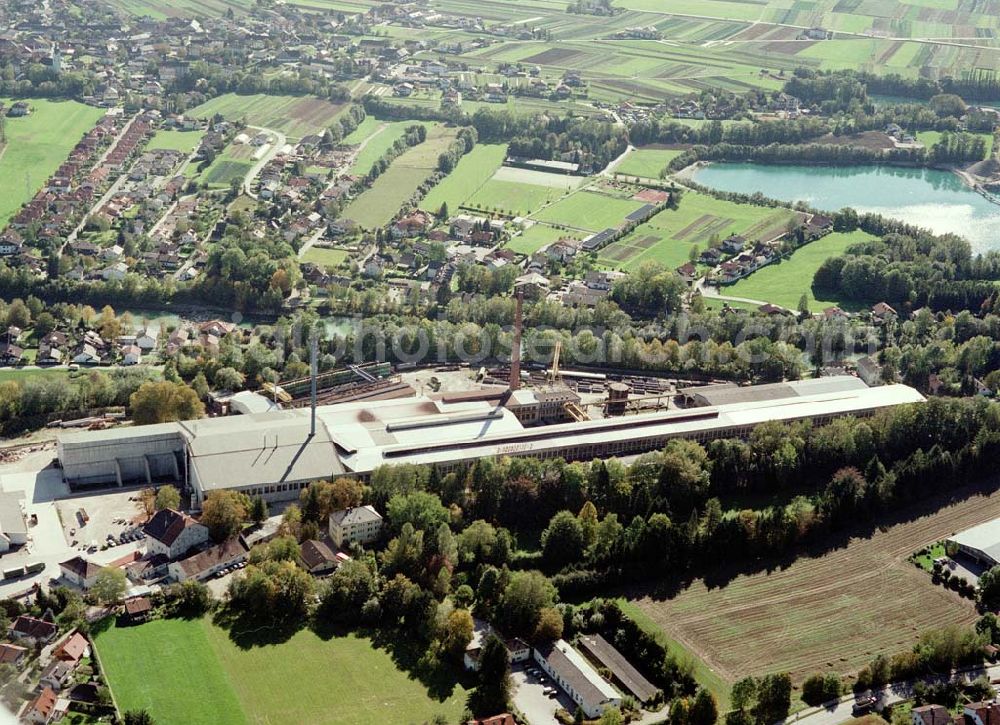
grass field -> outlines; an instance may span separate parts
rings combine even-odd
[[[516,252],[524,254],[532,254],[542,247],[564,237],[581,238],[587,235],[565,231],[543,224],[535,224],[519,235],[513,237],[506,246]]]
[[[397,720],[405,712],[407,721],[424,722],[441,713],[452,723],[460,719],[468,695],[463,687],[449,683],[432,683],[433,698],[421,680],[397,668],[393,657],[407,657],[375,646],[371,640],[354,634],[325,640],[306,629],[280,644],[242,647],[233,642],[226,631],[204,620],[160,620],[136,627],[106,629],[96,634],[96,647],[116,701],[122,710],[146,708],[160,725],[279,725],[292,722],[337,725],[376,725]]]
[[[817,312],[832,305],[847,305],[836,299],[817,299],[811,287],[814,273],[827,258],[839,255],[851,245],[873,238],[862,230],[849,233],[833,233],[798,249],[789,258],[760,270],[735,284],[722,289],[723,294],[766,301],[795,310],[801,296],[805,292],[809,301],[810,311]]]
[[[535,220],[564,225],[573,229],[597,232],[610,227],[618,227],[624,223],[627,215],[642,207],[642,203],[624,199],[615,198],[583,190],[573,194],[532,215]]]
[[[722,238],[734,233],[744,234],[749,238],[765,238],[782,231],[793,214],[790,210],[764,208],[721,200],[689,190],[684,192],[677,210],[666,209],[647,222],[637,227],[631,234],[601,250],[599,259],[601,263],[617,268],[633,269],[643,262],[652,260],[675,268],[688,261],[692,245],[703,249],[714,234]]]
[[[217,113],[229,120],[245,120],[249,125],[273,129],[293,138],[299,138],[307,134],[323,132],[346,106],[310,96],[266,95],[262,94],[240,95],[233,93],[227,93],[212,99],[205,103],[190,110],[189,115],[198,118],[209,118]]]
[[[189,164],[186,169],[185,175],[214,189],[228,188],[233,179],[243,179],[253,167],[253,157],[254,147],[247,145],[231,145],[223,150],[208,167],[199,172],[197,165]]]
[[[332,269],[337,266],[348,257],[348,251],[336,249],[311,247],[302,257],[302,262],[309,262]]]
[[[51,378],[69,378],[69,374],[68,370],[64,368],[48,369],[38,369],[32,368],[26,369],[0,368],[0,383],[10,381],[25,382],[32,379]]]
[[[420,204],[421,208],[435,213],[446,202],[450,210],[456,210],[488,181],[503,162],[507,148],[505,144],[479,144],[461,158],[455,168],[449,175],[433,188]]]
[[[17,210],[37,192],[60,165],[83,135],[104,115],[106,111],[71,101],[52,101],[41,99],[30,99],[32,113],[26,117],[6,119],[7,145],[0,145],[0,228],[4,227]],[[9,106],[11,99],[0,99],[0,103]]]
[[[410,148],[397,158],[383,174],[369,188],[350,203],[343,211],[342,218],[355,220],[362,228],[373,229],[385,225],[413,195],[419,185],[431,175],[436,166],[438,155],[446,149],[457,133],[456,129],[436,126],[429,129],[425,142]]]
[[[666,149],[640,149],[633,150],[616,169],[615,173],[625,175],[656,179],[660,178],[660,173],[670,161],[684,152],[680,150]]]
[[[156,133],[147,146],[147,150],[175,150],[190,154],[197,148],[201,140],[203,133],[199,131],[183,131],[161,130]]]
[[[914,551],[960,530],[1000,517],[1000,493],[970,497],[952,505],[943,498],[897,512],[897,521],[871,533],[862,531],[848,542],[837,542],[825,553],[804,556],[791,563],[755,573],[731,573],[708,582],[698,581],[675,595],[648,590],[628,598],[666,633],[695,655],[729,684],[743,676],[788,670],[797,684],[817,670],[852,675],[878,653],[890,654],[909,650],[923,631],[948,624],[970,624],[978,618],[973,603],[931,583],[929,576],[907,560]]]

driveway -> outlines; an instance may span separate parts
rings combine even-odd
[[[554,714],[561,707],[571,713],[575,712],[576,704],[558,686],[553,685],[550,678],[544,675],[546,682],[539,682],[539,678],[528,674],[527,668],[537,669],[537,664],[530,662],[515,663],[512,667],[513,700],[518,709],[522,712],[530,725],[560,725]],[[543,692],[545,687],[556,686],[558,697],[550,697]]]

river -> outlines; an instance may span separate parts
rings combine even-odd
[[[976,253],[1000,248],[1000,208],[966,186],[956,174],[940,170],[892,167],[843,167],[738,163],[718,163],[705,166],[693,172],[691,178],[699,184],[721,190],[751,194],[758,191],[768,197],[792,202],[802,200],[816,208],[831,211],[851,206],[862,213],[872,212],[924,227],[936,233],[956,233],[968,239]]]

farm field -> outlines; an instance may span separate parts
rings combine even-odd
[[[664,170],[669,162],[684,152],[680,150],[670,149],[638,148],[627,155],[623,162],[615,169],[615,173],[627,176],[635,176],[654,179],[660,178],[660,172]]]
[[[201,183],[207,184],[209,188],[228,188],[233,179],[243,179],[253,166],[252,156],[254,151],[253,147],[246,145],[230,145],[205,169],[199,173],[196,166],[188,165],[189,174]]]
[[[347,250],[338,249],[311,247],[302,257],[302,262],[310,262],[330,269],[334,268],[347,258],[348,254]]]
[[[440,713],[451,722],[458,721],[466,704],[466,689],[451,682],[432,682],[436,697],[428,693],[429,687],[411,674],[397,669],[394,654],[367,638],[353,634],[325,639],[306,629],[279,644],[237,645],[225,630],[205,620],[160,620],[136,627],[102,629],[96,636],[96,646],[116,701],[122,709],[147,708],[160,725],[274,725],[291,721],[333,725],[365,725],[392,721],[394,714],[404,712],[416,722],[428,721]]]
[[[457,129],[435,126],[428,131],[427,138],[424,142],[410,148],[397,158],[389,167],[369,188],[350,203],[343,211],[342,218],[355,220],[361,227],[371,229],[385,225],[410,198],[421,183],[431,175],[436,167],[438,155],[446,149],[457,133]]]
[[[794,310],[803,292],[807,296],[811,312],[817,312],[832,305],[845,304],[835,299],[817,299],[811,287],[812,281],[816,271],[827,258],[841,254],[850,246],[874,238],[861,230],[850,233],[833,233],[798,249],[787,259],[759,270],[748,277],[722,289],[721,294],[766,301]]]
[[[733,203],[688,190],[683,193],[677,210],[665,209],[646,223],[639,226],[627,237],[604,248],[599,254],[599,262],[615,268],[633,269],[643,262],[653,260],[671,267],[676,267],[688,262],[692,245],[702,249],[715,234],[722,238],[734,233],[742,234],[750,238],[768,237],[783,232],[794,211],[782,209],[773,209]]]
[[[640,202],[612,197],[584,190],[575,193],[547,207],[542,211],[532,215],[535,220],[564,225],[573,229],[597,232],[612,227],[617,227],[623,224],[627,216],[644,205]]]
[[[443,203],[447,203],[450,210],[455,210],[488,181],[503,162],[507,148],[505,144],[477,144],[472,150],[461,158],[453,171],[432,189],[420,204],[420,208],[433,212],[438,211]]]
[[[198,118],[208,118],[218,113],[228,120],[236,121],[245,120],[248,125],[276,130],[292,138],[300,138],[305,135],[323,132],[346,106],[315,97],[307,96],[268,95],[260,94],[242,95],[228,92],[188,111],[189,115]]]
[[[197,148],[201,140],[203,133],[199,131],[181,131],[161,130],[156,133],[147,146],[147,150],[151,151],[156,150],[173,150],[191,153]]]
[[[7,145],[0,145],[0,229],[46,183],[50,175],[56,171],[86,131],[93,127],[104,114],[104,110],[95,108],[71,101],[52,101],[41,99],[30,99],[32,113],[26,117],[6,119]],[[0,99],[0,103],[9,106],[11,99]]]
[[[960,530],[1000,517],[1000,495],[976,495],[950,506],[944,499],[898,512],[898,524],[850,539],[849,543],[818,556],[805,556],[785,567],[748,575],[738,575],[726,584],[697,582],[668,600],[649,590],[628,598],[667,634],[692,652],[728,683],[748,675],[787,670],[797,684],[815,670],[852,675],[878,653],[892,654],[910,649],[922,631],[947,624],[971,624],[978,618],[973,604],[951,591],[932,585],[927,574],[907,560],[913,551]]]

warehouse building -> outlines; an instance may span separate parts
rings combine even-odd
[[[956,545],[961,553],[988,568],[1000,564],[1000,519],[995,519],[952,536],[948,540]]]
[[[59,440],[59,457],[65,478],[72,486],[176,480],[190,493],[195,506],[214,490],[229,489],[274,501],[298,499],[299,490],[311,481],[346,475],[364,479],[383,464],[434,464],[444,473],[485,457],[520,456],[581,460],[638,454],[659,449],[672,437],[706,441],[718,438],[745,437],[760,423],[807,420],[821,425],[843,415],[862,416],[896,406],[925,400],[915,389],[898,384],[872,388],[843,382],[818,386],[814,380],[782,384],[785,397],[736,401],[723,404],[528,427],[507,406],[487,398],[444,399],[427,397],[346,403],[317,407],[314,426],[308,408],[102,431],[65,433]]]

